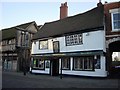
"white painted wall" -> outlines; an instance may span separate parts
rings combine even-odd
[[[33,74],[34,73],[38,73],[45,74],[49,74],[49,69],[48,68],[44,70],[31,70]]]
[[[99,31],[89,32],[89,34],[90,35],[86,36],[87,33],[83,33],[83,44],[81,45],[67,46],[66,47],[65,41],[65,37],[61,37],[50,39],[48,41],[48,49],[44,50],[39,50],[39,41],[36,41],[36,45],[33,41],[32,46],[32,54],[35,54],[42,53],[40,54],[45,53],[53,53],[53,41],[59,41],[60,43],[60,52],[67,52],[82,51],[97,50],[102,50],[106,51],[105,48],[105,31],[101,30]]]

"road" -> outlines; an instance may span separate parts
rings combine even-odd
[[[61,80],[59,76],[54,76],[44,75],[40,75],[28,74],[25,76],[24,77],[23,73],[13,72],[5,72],[7,71],[3,72],[2,77],[2,87],[5,88],[118,88],[119,86],[120,81],[119,79],[115,79],[101,78],[89,78],[77,77],[63,76],[63,77]]]

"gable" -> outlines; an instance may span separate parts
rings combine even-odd
[[[33,23],[27,27],[27,31],[32,33],[36,33],[38,29],[34,23]]]

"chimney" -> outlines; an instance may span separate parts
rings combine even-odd
[[[101,0],[99,0],[99,3],[97,3],[97,7],[102,6]]]
[[[63,3],[62,3],[60,7],[60,19],[66,18],[68,15],[68,9],[67,2]]]

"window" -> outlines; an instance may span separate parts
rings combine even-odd
[[[45,61],[41,59],[34,59],[33,62],[33,68],[38,69],[44,69],[45,63]]]
[[[83,66],[83,58],[74,58],[74,69],[77,70],[82,70]]]
[[[7,45],[7,40],[3,41],[2,40],[2,45]]]
[[[12,39],[12,44],[15,44],[15,39]]]
[[[54,53],[59,53],[60,49],[59,48],[59,41],[54,41],[53,44],[53,49]]]
[[[120,11],[119,13],[120,8],[115,8],[117,9],[112,9],[110,10],[111,16],[111,20],[112,22],[111,21],[112,25],[112,31],[119,31],[120,29]]]
[[[30,46],[30,41],[31,37],[30,39],[29,34],[30,33],[26,32],[25,42],[25,46]]]
[[[70,70],[70,58],[66,57],[67,58],[62,58],[62,69],[66,69],[65,70],[67,69]]]
[[[21,31],[21,46],[25,46],[25,32],[23,31]]]
[[[11,44],[12,42],[12,40],[8,40],[8,44]]]
[[[73,69],[76,70],[93,70],[93,66],[94,62],[93,64],[94,59],[93,56],[88,56],[90,57],[74,57],[73,61],[74,59],[73,65]]]
[[[100,65],[100,56],[97,56],[95,60],[95,69],[100,69],[101,68]]]
[[[39,41],[39,49],[48,49],[48,41],[47,40],[45,41]]]
[[[65,37],[66,41],[66,46],[78,45],[82,44],[82,34],[73,34],[75,35],[70,35]]]
[[[115,30],[116,29],[120,29],[120,13],[117,13],[113,14],[113,23],[112,21],[113,25],[113,29]]]
[[[25,47],[29,47],[30,43],[29,33],[27,32],[21,31],[21,46]]]
[[[50,68],[50,60],[46,60],[46,68]]]

